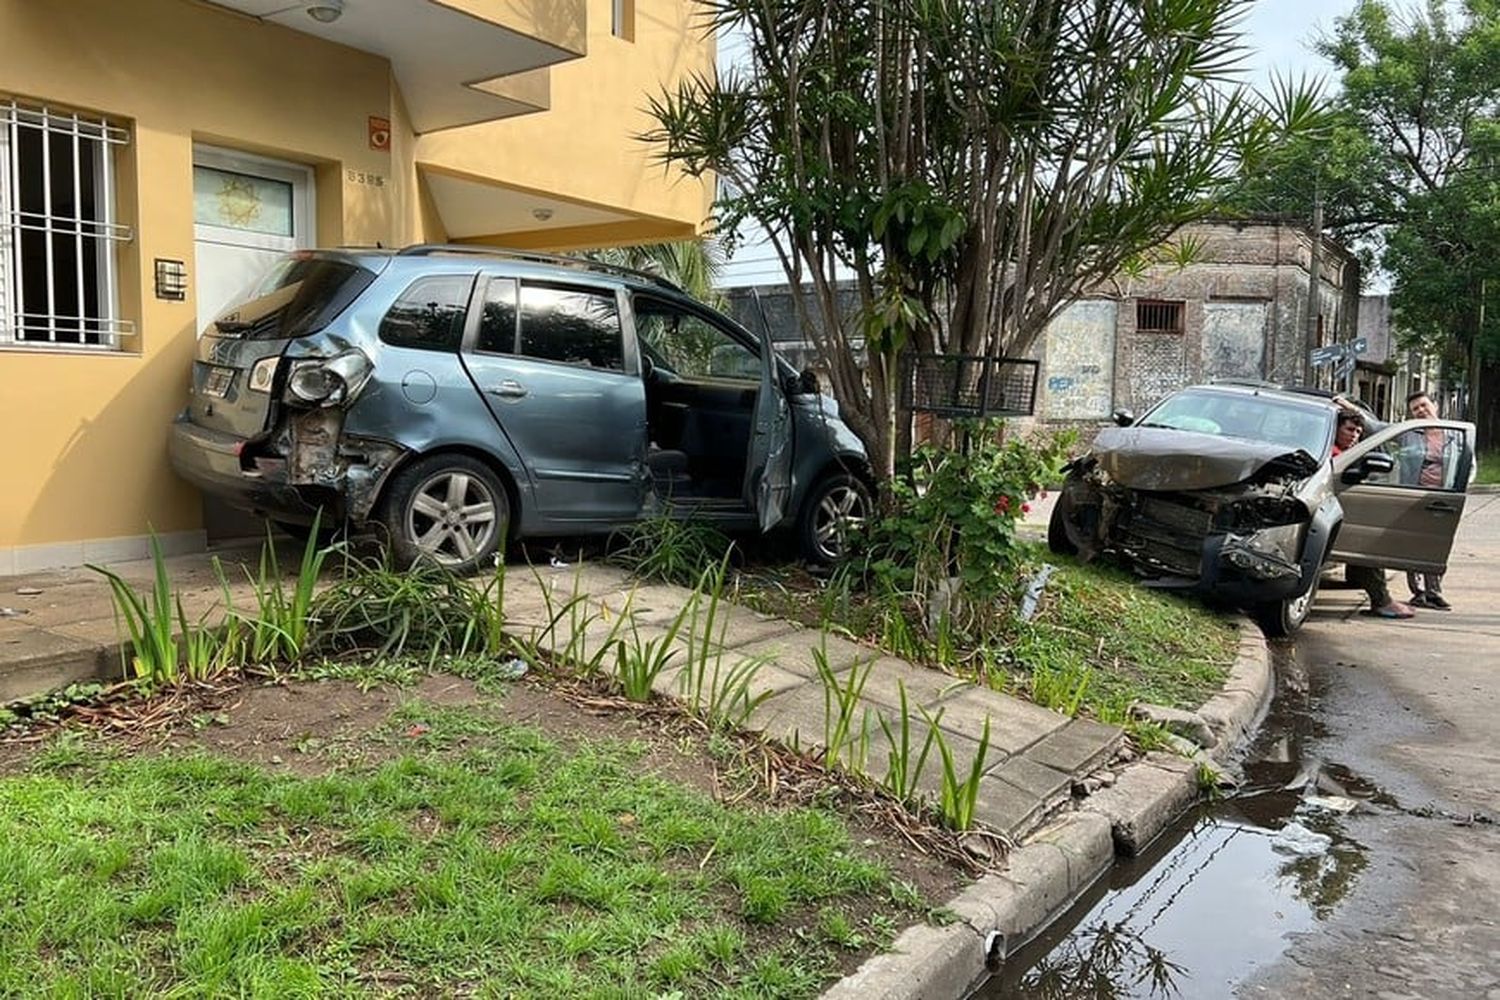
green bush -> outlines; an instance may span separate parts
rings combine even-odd
[[[916,449],[909,467],[891,485],[886,512],[876,519],[869,534],[865,556],[867,569],[895,590],[925,595],[949,577],[958,577],[968,603],[992,601],[1009,589],[1017,559],[1016,524],[1045,484],[1055,480],[1071,443],[1071,435],[1004,440],[1001,421],[968,422],[960,426],[961,448],[940,449],[925,445]]]

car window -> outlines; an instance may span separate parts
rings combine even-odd
[[[1464,436],[1461,431],[1436,427],[1406,431],[1381,444],[1377,449],[1391,456],[1395,465],[1389,473],[1376,472],[1364,479],[1367,484],[1409,487],[1432,490],[1461,491],[1466,487],[1461,468],[1464,452]]]
[[[1169,397],[1142,418],[1139,426],[1160,427],[1267,442],[1305,451],[1320,460],[1327,454],[1332,438],[1335,411],[1330,407],[1309,407],[1261,395],[1246,395],[1188,390]]]
[[[637,336],[643,350],[656,366],[682,377],[759,381],[762,367],[759,354],[719,327],[709,322],[697,313],[655,299],[637,297],[633,303]]]
[[[382,341],[393,346],[432,350],[456,351],[461,341],[468,302],[474,279],[470,276],[433,276],[416,280],[405,290],[388,311],[380,324],[379,336]]]
[[[219,332],[247,339],[291,339],[322,329],[360,295],[376,278],[375,272],[348,262],[297,252],[280,258],[270,271],[221,313],[215,322]]]
[[[478,350],[489,353],[515,354],[518,334],[517,323],[517,292],[516,283],[513,279],[493,278],[487,283],[481,308],[477,346]]]
[[[589,290],[526,284],[521,287],[520,306],[520,353],[527,357],[613,371],[624,371],[622,329],[614,294]]]

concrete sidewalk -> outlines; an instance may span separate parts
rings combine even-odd
[[[862,769],[877,780],[885,776],[890,751],[877,720],[882,716],[899,727],[899,685],[904,685],[910,705],[911,739],[919,750],[926,733],[917,706],[935,715],[961,775],[969,773],[986,719],[990,726],[990,744],[976,809],[979,822],[1018,840],[1071,798],[1072,787],[1111,757],[1123,738],[1118,728],[1065,716],[889,656],[867,646],[725,603],[709,636],[696,636],[697,658],[724,673],[747,661],[758,665],[746,691],[753,701],[766,696],[745,719],[746,728],[809,751],[825,742],[825,693],[814,652],[820,653],[841,683],[855,670],[869,672],[853,722],[867,729]],[[90,570],[68,570],[4,578],[0,589],[0,655],[0,703],[37,695],[79,681],[121,678],[118,631],[106,581]],[[693,593],[683,588],[633,582],[623,571],[601,563],[572,567],[509,566],[504,597],[509,630],[559,652],[591,657],[610,636],[643,642],[663,636]],[[209,554],[171,557],[167,565],[190,622],[207,613],[217,618],[224,596]],[[219,551],[235,606],[247,611],[255,607],[243,564],[253,565],[259,550]],[[139,587],[148,587],[154,569],[148,560],[110,567]],[[928,796],[937,796],[942,766],[934,748],[917,787]],[[685,652],[656,681],[659,692],[678,697]],[[549,620],[576,597],[576,609],[548,629]],[[296,566],[297,553],[289,550],[281,565]],[[633,625],[616,628],[623,613]],[[686,649],[690,637],[679,634],[677,641]]]

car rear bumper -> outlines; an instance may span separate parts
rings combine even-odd
[[[325,490],[316,490],[321,496],[312,496],[303,488],[288,483],[284,463],[258,460],[248,469],[240,458],[247,439],[201,427],[183,415],[172,422],[169,440],[169,458],[178,475],[204,492],[236,508],[276,519],[310,523],[317,511],[331,499]]]

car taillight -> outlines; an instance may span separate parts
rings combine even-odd
[[[249,390],[268,394],[272,387],[277,366],[280,360],[279,356],[272,356],[260,360],[252,366],[249,381]]]
[[[344,405],[353,401],[368,381],[373,371],[373,364],[364,353],[354,348],[327,359],[307,359],[293,362],[287,379],[285,401],[295,405],[315,405],[325,407]]]

